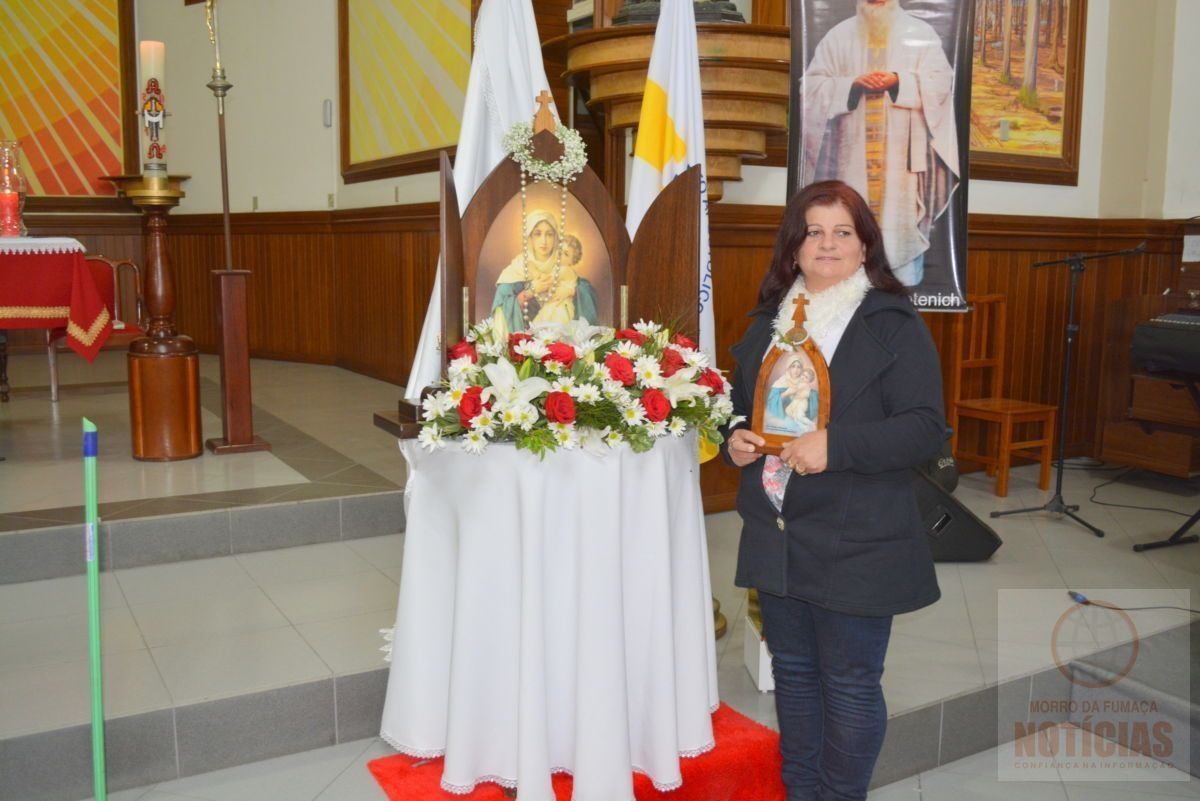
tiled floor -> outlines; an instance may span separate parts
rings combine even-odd
[[[109,795],[112,801],[331,801],[386,801],[386,797],[376,784],[365,766],[369,761],[392,753],[390,747],[375,738],[345,744]],[[1000,781],[998,765],[1013,755],[1011,743],[874,790],[868,797],[869,801],[1051,801],[1167,801],[1171,799],[1200,799],[1200,780],[1165,766],[1155,772],[1156,781],[1123,781],[1083,782],[1063,779],[1035,781]]]
[[[62,387],[58,404],[48,403],[44,355],[14,355],[9,362],[10,381],[15,388],[9,403],[0,404],[0,494],[0,532],[50,526],[82,520],[81,419],[86,416],[98,426],[100,447],[98,475],[100,514],[106,521],[274,502],[344,496],[396,488],[403,480],[403,467],[392,440],[372,425],[372,413],[393,407],[400,393],[396,387],[345,371],[283,362],[253,361],[255,431],[272,445],[272,451],[219,457],[206,452],[198,458],[166,463],[141,462],[132,458],[124,355],[108,350],[90,366],[75,358],[60,358]],[[221,436],[219,381],[215,357],[201,357],[203,437]]]
[[[390,536],[119,571],[104,575],[105,657],[122,680],[108,683],[108,713],[112,716],[370,669],[380,665],[378,629],[392,624],[403,538]],[[1098,540],[1081,527],[1040,513],[988,520],[992,509],[1037,505],[1045,499],[1028,467],[1015,470],[1007,500],[993,497],[989,481],[980,474],[965,476],[955,496],[997,529],[1005,543],[988,564],[937,565],[943,601],[897,620],[883,683],[893,715],[1045,665],[1043,642],[1022,661],[1021,642],[1001,642],[1001,589],[1097,591],[1107,588],[1200,591],[1200,545],[1135,554],[1132,544],[1165,537],[1200,503],[1198,484],[1134,472],[1098,492],[1101,500],[1170,509],[1162,513],[1100,506],[1087,500],[1094,486],[1117,475],[1109,470],[1069,470],[1064,492],[1085,518],[1108,531]],[[392,407],[400,391],[393,386],[332,368],[254,361],[255,402],[281,437],[277,449],[240,498],[223,494],[246,477],[227,473],[195,483],[204,470],[161,481],[103,472],[117,493],[129,480],[139,489],[126,502],[149,513],[168,503],[219,504],[262,502],[263,486],[284,476],[289,492],[401,485],[405,468],[392,440],[371,425],[371,412]],[[67,578],[0,586],[0,719],[0,737],[86,721],[83,578]],[[122,415],[108,395],[124,398],[120,387],[72,387],[66,370],[58,427],[45,423],[44,435],[58,431],[59,445],[43,448],[38,437],[19,434],[29,425],[22,411],[49,406],[32,386],[44,381],[44,361],[21,356],[13,364],[14,401],[0,410],[0,513],[28,522],[66,519],[72,501],[64,496],[36,502],[58,506],[32,509],[28,500],[43,483],[75,481],[71,449],[77,448],[76,414],[100,416],[112,451],[107,461],[134,461],[118,453]],[[113,796],[118,799],[381,798],[361,764],[385,749],[378,742],[364,741]],[[732,585],[739,520],[727,512],[707,518],[713,591],[730,623],[730,632],[718,645],[721,699],[766,725],[776,725],[772,696],[757,692],[741,661],[746,594]],[[1007,785],[994,781],[994,769],[971,774],[958,763],[875,793],[877,799],[1038,798],[1117,798],[1113,786],[1080,789],[1063,783]],[[1199,797],[1192,784],[1152,783],[1136,793]],[[105,353],[90,380],[116,380],[124,365]],[[1185,620],[1162,616],[1141,619],[1149,630]],[[147,494],[175,487],[184,489],[170,500]],[[215,361],[205,357],[201,373],[214,379]],[[38,465],[58,452],[66,456],[57,466]],[[204,456],[194,464],[243,458]],[[265,781],[279,782],[270,794],[262,795]]]

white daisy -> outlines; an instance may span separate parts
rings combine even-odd
[[[520,411],[516,406],[507,406],[498,411],[500,424],[504,427],[507,428],[518,426],[521,418]]]
[[[604,365],[600,363],[593,363],[592,380],[602,382],[608,379],[608,372]]]
[[[506,347],[503,343],[495,342],[486,342],[478,346],[477,349],[480,355],[491,358],[498,358],[505,353]]]
[[[454,405],[448,398],[448,393],[444,392],[438,392],[430,395],[422,400],[423,415],[423,419],[427,421],[432,421],[445,415]]]
[[[473,429],[479,432],[484,436],[489,438],[494,436],[497,419],[495,415],[489,410],[485,409],[471,420]]]
[[[639,382],[646,387],[658,387],[662,385],[662,380],[661,371],[658,360],[651,356],[646,355],[638,358],[635,363],[635,374]]]
[[[622,340],[616,344],[613,350],[620,355],[632,360],[641,355],[642,351],[641,347],[635,343],[629,340]]]
[[[707,369],[710,364],[708,356],[701,351],[682,350],[681,353],[683,354],[685,363],[690,367],[700,370]]]
[[[518,424],[523,431],[529,431],[537,423],[539,416],[536,408],[531,404],[526,403],[524,404],[519,404],[516,408]]]
[[[568,376],[557,378],[551,384],[551,391],[558,392],[564,392],[575,398],[576,385],[574,377]]]
[[[449,389],[445,394],[448,403],[452,406],[457,406],[462,399],[466,392],[468,385],[465,381],[457,380],[452,380]]]
[[[662,327],[658,324],[653,322],[649,322],[639,319],[639,321],[633,325],[633,328],[642,334],[648,337],[652,336],[662,330]]]
[[[620,432],[615,430],[610,432],[604,437],[604,441],[613,449],[623,443],[624,439]]]
[[[463,439],[463,448],[467,453],[480,454],[485,450],[488,444],[488,439],[481,433],[477,430],[472,430],[467,432]]]
[[[628,397],[628,392],[620,382],[613,379],[604,379],[602,386],[602,390],[604,397],[614,400],[624,397]]]
[[[550,361],[543,364],[543,368],[549,374],[558,376],[562,375],[564,368],[560,362],[556,361]]]
[[[577,447],[580,443],[580,439],[574,424],[550,423],[549,428],[554,435],[557,445],[566,450],[571,450]]]
[[[439,426],[427,426],[422,428],[417,437],[418,442],[421,447],[431,452],[438,449],[445,447],[446,443]]]
[[[681,437],[687,431],[687,423],[681,418],[676,417],[671,420],[667,426],[668,432],[677,437]]]
[[[659,438],[664,436],[668,433],[666,421],[659,421],[646,424],[645,429],[650,436],[655,438]]]
[[[546,343],[537,339],[531,339],[519,343],[514,349],[516,353],[539,361],[549,352]]]
[[[601,389],[592,384],[583,384],[577,386],[574,391],[574,397],[582,403],[597,403],[602,399]]]
[[[646,423],[645,413],[640,404],[635,403],[633,404],[625,405],[621,410],[622,421],[627,425],[632,426],[640,426]]]
[[[462,356],[451,361],[448,370],[448,374],[451,380],[458,379],[463,379],[472,377],[479,372],[479,366],[468,356]]]

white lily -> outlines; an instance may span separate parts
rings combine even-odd
[[[708,395],[708,388],[693,382],[697,372],[695,368],[686,368],[678,371],[671,376],[663,379],[661,389],[671,402],[672,407],[676,407],[681,401]]]
[[[481,397],[484,403],[494,398],[501,407],[528,404],[540,395],[549,391],[551,386],[545,378],[536,376],[521,380],[515,367],[506,358],[500,358],[495,362],[484,366],[484,371],[492,385],[484,388]]]

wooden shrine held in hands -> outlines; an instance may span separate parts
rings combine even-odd
[[[648,210],[632,243],[616,202],[589,166],[566,184],[535,180],[512,158],[505,158],[485,179],[460,215],[450,159],[444,151],[440,158],[441,333],[438,344],[445,365],[448,350],[465,337],[471,327],[490,318],[496,331],[505,335],[539,324],[577,320],[621,329],[640,319],[669,323],[679,332],[697,339],[698,331],[700,168],[695,166],[675,178],[658,196]],[[548,108],[550,96],[543,91],[533,123],[531,149],[535,159],[552,164],[564,156],[564,147],[555,134],[556,121]],[[400,401],[398,426],[376,421],[402,438],[413,438],[420,432],[418,405]]]
[[[811,431],[824,429],[827,425],[830,406],[830,383],[827,364],[805,327],[805,309],[807,299],[802,292],[796,299],[793,320],[795,324],[785,335],[785,342],[774,344],[768,352],[758,373],[751,423],[751,429],[766,441],[759,451],[777,456],[788,441]]]

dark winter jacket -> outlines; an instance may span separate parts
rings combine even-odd
[[[892,615],[928,606],[940,597],[929,546],[918,512],[911,468],[934,456],[943,442],[945,427],[939,358],[927,328],[907,298],[871,289],[849,323],[829,364],[831,403],[828,427],[828,468],[824,473],[790,477],[780,514],[771,503],[762,487],[763,458],[742,469],[736,507],[743,520],[735,583],[740,586],[798,598],[835,611],[868,616]],[[735,413],[751,419],[755,380],[770,342],[775,309],[758,308],[744,337],[732,350],[736,363],[731,389]]]

